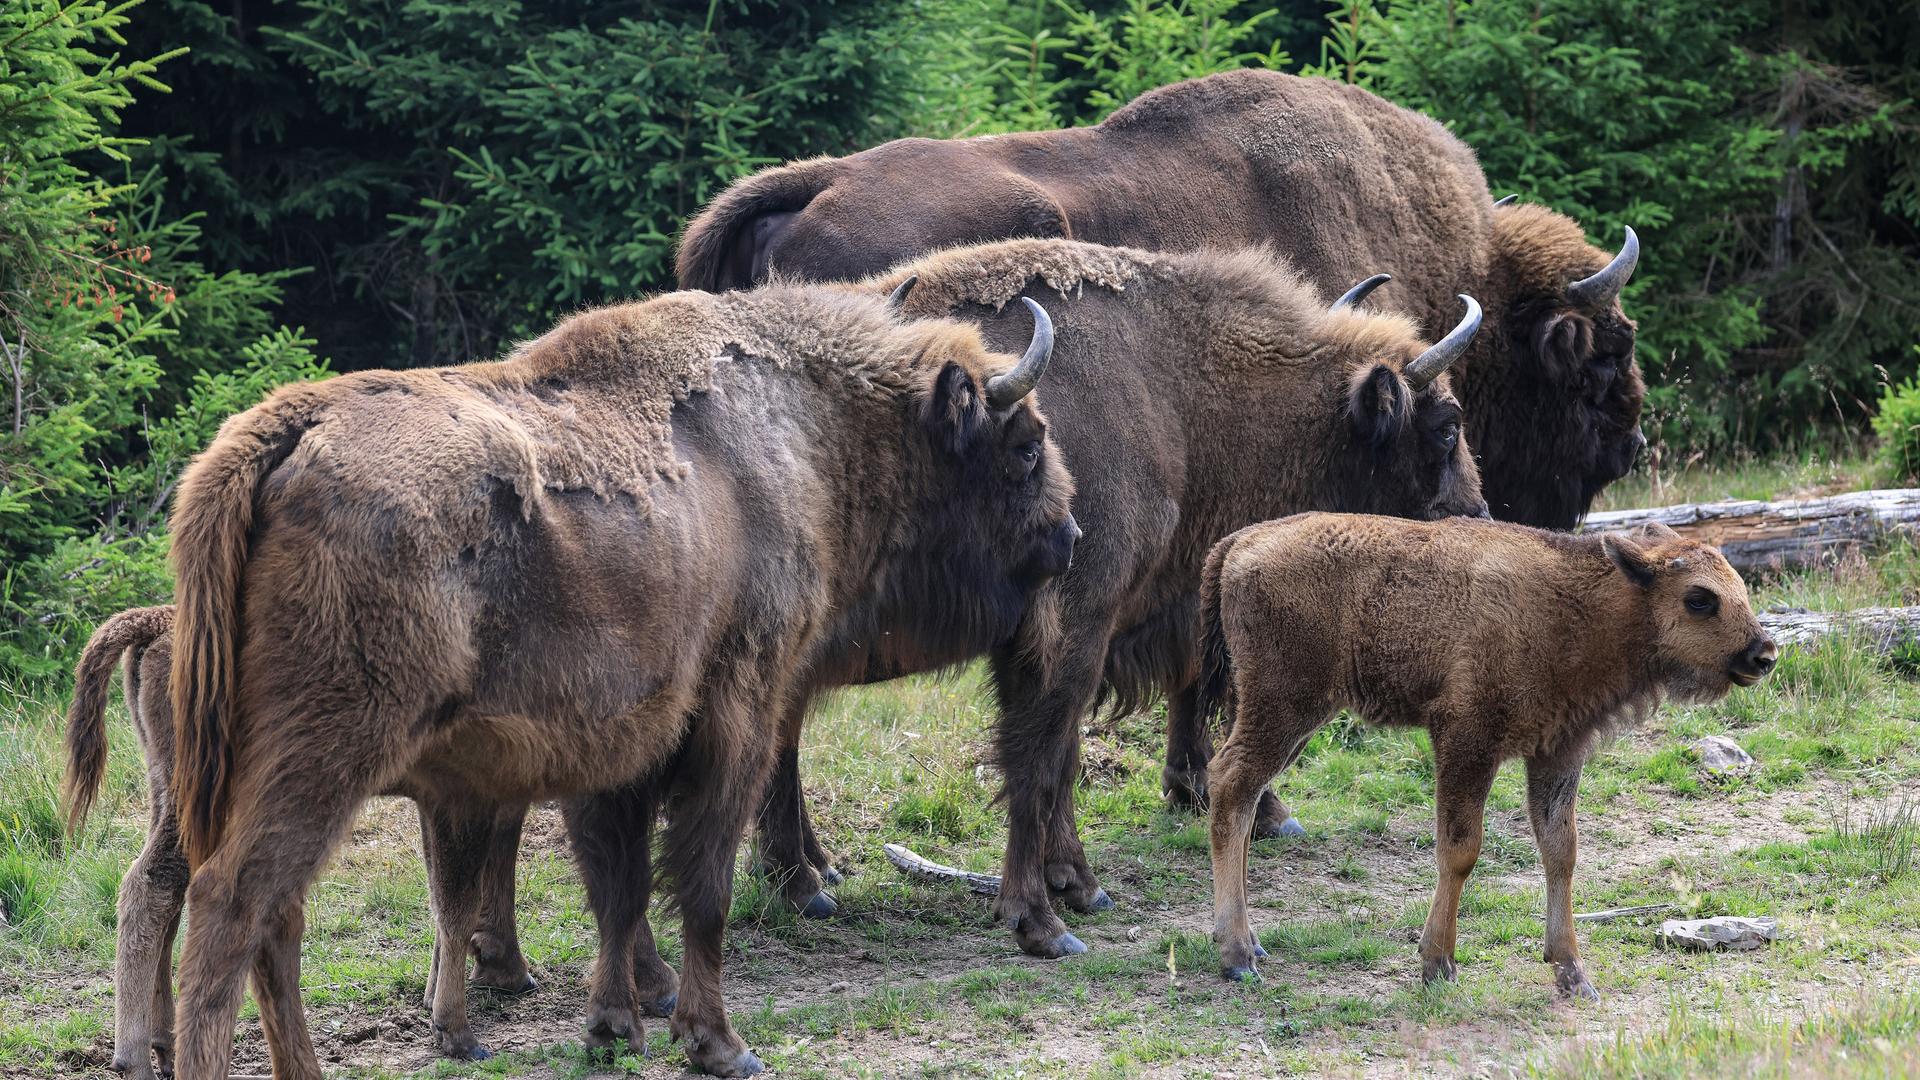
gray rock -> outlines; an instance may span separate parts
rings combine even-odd
[[[1778,936],[1776,921],[1770,917],[1722,916],[1697,920],[1665,920],[1657,936],[1657,943],[1664,947],[1707,951],[1726,950],[1741,951],[1758,949]]]
[[[1754,765],[1754,759],[1735,742],[1723,736],[1707,736],[1692,743],[1691,747],[1698,756],[1703,767],[1710,772],[1721,773],[1742,773]]]

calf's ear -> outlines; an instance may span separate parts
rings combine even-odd
[[[1349,415],[1356,437],[1361,441],[1375,448],[1382,448],[1394,442],[1404,430],[1412,413],[1412,392],[1402,375],[1386,364],[1376,364],[1356,377],[1349,389]]]
[[[967,370],[950,360],[938,374],[923,411],[923,420],[936,444],[958,456],[964,456],[985,427],[987,412],[981,389]]]
[[[1624,535],[1616,534],[1605,534],[1602,538],[1603,550],[1626,577],[1642,588],[1651,588],[1655,579],[1655,571],[1640,544]]]
[[[1637,537],[1643,542],[1661,543],[1680,539],[1680,535],[1673,529],[1660,522],[1649,522],[1639,527],[1637,531]]]

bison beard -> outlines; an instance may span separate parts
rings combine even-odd
[[[675,799],[662,865],[684,919],[685,967],[671,1026],[697,1067],[733,1076],[761,1068],[729,1024],[718,982],[734,850],[777,750],[771,721],[834,619],[894,601],[883,585],[906,578],[934,589],[917,600],[973,616],[1004,640],[1022,634],[1023,597],[1065,566],[1078,530],[1068,509],[1072,486],[1030,401],[1009,401],[1003,374],[1030,385],[1045,363],[1044,347],[1015,362],[986,352],[973,329],[948,322],[897,323],[880,300],[814,288],[772,288],[729,298],[684,294],[579,315],[497,365],[353,375],[287,389],[231,421],[187,473],[173,518],[179,605],[170,678],[175,729],[174,804],[193,874],[180,982],[177,1070],[192,1080],[226,1075],[242,982],[251,963],[280,1074],[318,1075],[297,993],[304,890],[367,796],[402,785],[422,802],[441,954],[432,1009],[444,1046],[482,1054],[464,1027],[464,962],[480,903],[466,883],[488,866],[503,811],[533,798],[602,793],[574,804],[570,822],[589,863],[645,875],[652,805]],[[619,921],[630,880],[588,872],[589,899],[604,927],[589,1017],[595,1039],[641,1046],[631,977],[631,933]],[[927,578],[926,565],[968,569],[976,576]]]
[[[1489,328],[1454,372],[1494,516],[1543,527],[1571,528],[1601,489],[1630,469],[1643,443],[1637,426],[1644,390],[1634,358],[1634,329],[1616,300],[1634,266],[1590,245],[1578,224],[1539,206],[1492,204],[1473,151],[1433,121],[1350,85],[1247,69],[1168,86],[1143,95],[1095,127],[956,140],[904,139],[841,158],[818,158],[760,172],[734,184],[687,226],[676,265],[684,288],[744,288],[778,274],[813,280],[855,280],[940,248],[1013,237],[1058,237],[1171,252],[1269,243],[1328,296],[1373,273],[1393,275],[1385,306],[1408,314],[1432,338],[1457,319],[1456,293],[1472,294],[1486,306]],[[1547,344],[1539,331],[1567,314],[1592,325],[1594,333]]]

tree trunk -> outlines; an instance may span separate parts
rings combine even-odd
[[[1744,574],[1783,569],[1833,565],[1841,557],[1864,546],[1897,536],[1913,537],[1920,528],[1920,488],[1855,492],[1831,497],[1770,502],[1735,500],[1644,509],[1598,512],[1588,515],[1582,531],[1627,529],[1654,522],[1667,525],[1684,536],[1718,546],[1734,568]]]
[[[1920,638],[1920,607],[1875,607],[1843,612],[1813,612],[1800,609],[1777,609],[1761,613],[1760,620],[1779,645],[1814,646],[1821,638],[1843,634],[1856,635],[1862,642],[1878,652],[1889,652],[1899,645]]]

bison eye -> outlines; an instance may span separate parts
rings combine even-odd
[[[1016,449],[1016,454],[1024,469],[1030,472],[1036,465],[1041,453],[1041,447],[1039,441],[1034,441],[1023,444]]]
[[[1450,451],[1457,445],[1460,435],[1460,424],[1456,421],[1450,420],[1435,431],[1435,438],[1444,451]]]
[[[1711,591],[1700,587],[1693,587],[1686,595],[1684,601],[1687,610],[1692,614],[1703,617],[1710,617],[1717,614],[1720,604],[1718,596]]]

